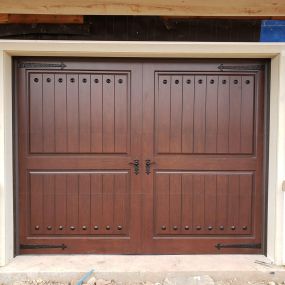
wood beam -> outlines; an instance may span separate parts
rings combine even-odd
[[[83,16],[75,15],[34,15],[28,14],[30,15],[22,14],[0,14],[0,24],[31,24],[35,23],[46,24],[83,24],[84,20]]]
[[[15,14],[33,14],[76,15],[149,15],[172,16],[241,16],[245,17],[264,16],[275,16],[273,17],[285,16],[285,9],[284,0],[174,0],[85,0],[69,0],[68,3],[64,0],[37,0],[36,2],[28,0],[13,0],[9,1],[5,0],[0,0],[0,10],[2,13]]]

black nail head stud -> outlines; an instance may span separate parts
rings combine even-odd
[[[37,82],[40,80],[38,78],[34,78],[34,82],[38,83]]]
[[[213,84],[214,82],[214,80],[212,78],[210,81],[210,84]]]
[[[192,83],[191,82],[191,80],[189,79],[185,82],[188,84]]]
[[[51,78],[47,78],[47,82],[51,82]]]
[[[97,77],[94,81],[95,83],[99,83],[99,79]]]
[[[167,80],[165,78],[163,81],[163,84],[167,84]]]
[[[249,84],[250,82],[250,80],[246,80],[246,84]]]
[[[61,79],[60,77],[58,80],[59,83],[62,83],[63,81],[62,77]]]
[[[74,80],[76,79],[72,78],[71,77],[70,82],[74,83],[76,81]]]
[[[85,78],[83,78],[82,82],[85,83],[87,82],[87,79]]]
[[[121,80],[120,78],[118,81],[119,84],[122,84],[123,82],[122,78]]]
[[[222,84],[226,84],[227,81],[226,80],[222,80]]]
[[[179,80],[175,80],[175,84],[179,84]]]
[[[200,84],[202,84],[203,80],[201,79],[199,79],[198,82]]]
[[[105,81],[109,84],[111,81],[112,80],[108,79]]]
[[[238,84],[238,80],[234,80],[234,84]]]

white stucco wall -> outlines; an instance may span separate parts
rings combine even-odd
[[[268,195],[268,221],[267,244],[267,256],[277,264],[285,264],[285,198],[282,189],[282,183],[285,178],[285,44],[275,43],[271,44],[259,43],[213,43],[145,42],[105,42],[55,41],[24,41],[0,40],[0,47],[0,266],[7,264],[13,257],[13,190],[12,155],[12,71],[11,60],[12,56],[55,56],[100,57],[145,57],[216,58],[271,58],[270,108],[269,168]]]

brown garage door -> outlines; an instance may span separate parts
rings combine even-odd
[[[224,253],[263,253],[264,191],[263,187],[264,119],[264,66],[263,62],[211,61],[170,61],[166,62],[89,60],[36,60],[18,59],[16,71],[16,98],[18,110],[18,189],[19,195],[18,227],[20,253]]]

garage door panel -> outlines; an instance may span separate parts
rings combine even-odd
[[[131,217],[130,212],[130,201],[129,182],[130,176],[128,172],[79,172],[75,173],[71,172],[54,172],[50,173],[36,172],[30,172],[30,179],[30,233],[34,235],[47,235],[51,236],[60,234],[61,235],[124,235],[128,234],[129,220]]]
[[[254,187],[253,189],[254,172],[169,172],[157,171],[155,177],[155,201],[154,205],[155,221],[155,235],[220,235],[248,235],[252,233],[253,204]]]
[[[254,117],[255,113],[254,98],[254,76],[240,75],[185,75],[173,74],[169,75],[157,73],[156,76],[157,85],[155,106],[156,118],[155,130],[156,136],[156,153],[161,154],[230,154],[234,155],[239,154],[253,154],[254,134]]]
[[[54,154],[92,153],[105,154],[127,154],[130,150],[130,90],[129,73],[88,74],[72,73],[30,73],[29,88],[30,113],[29,128],[30,153],[35,154],[47,153]]]

